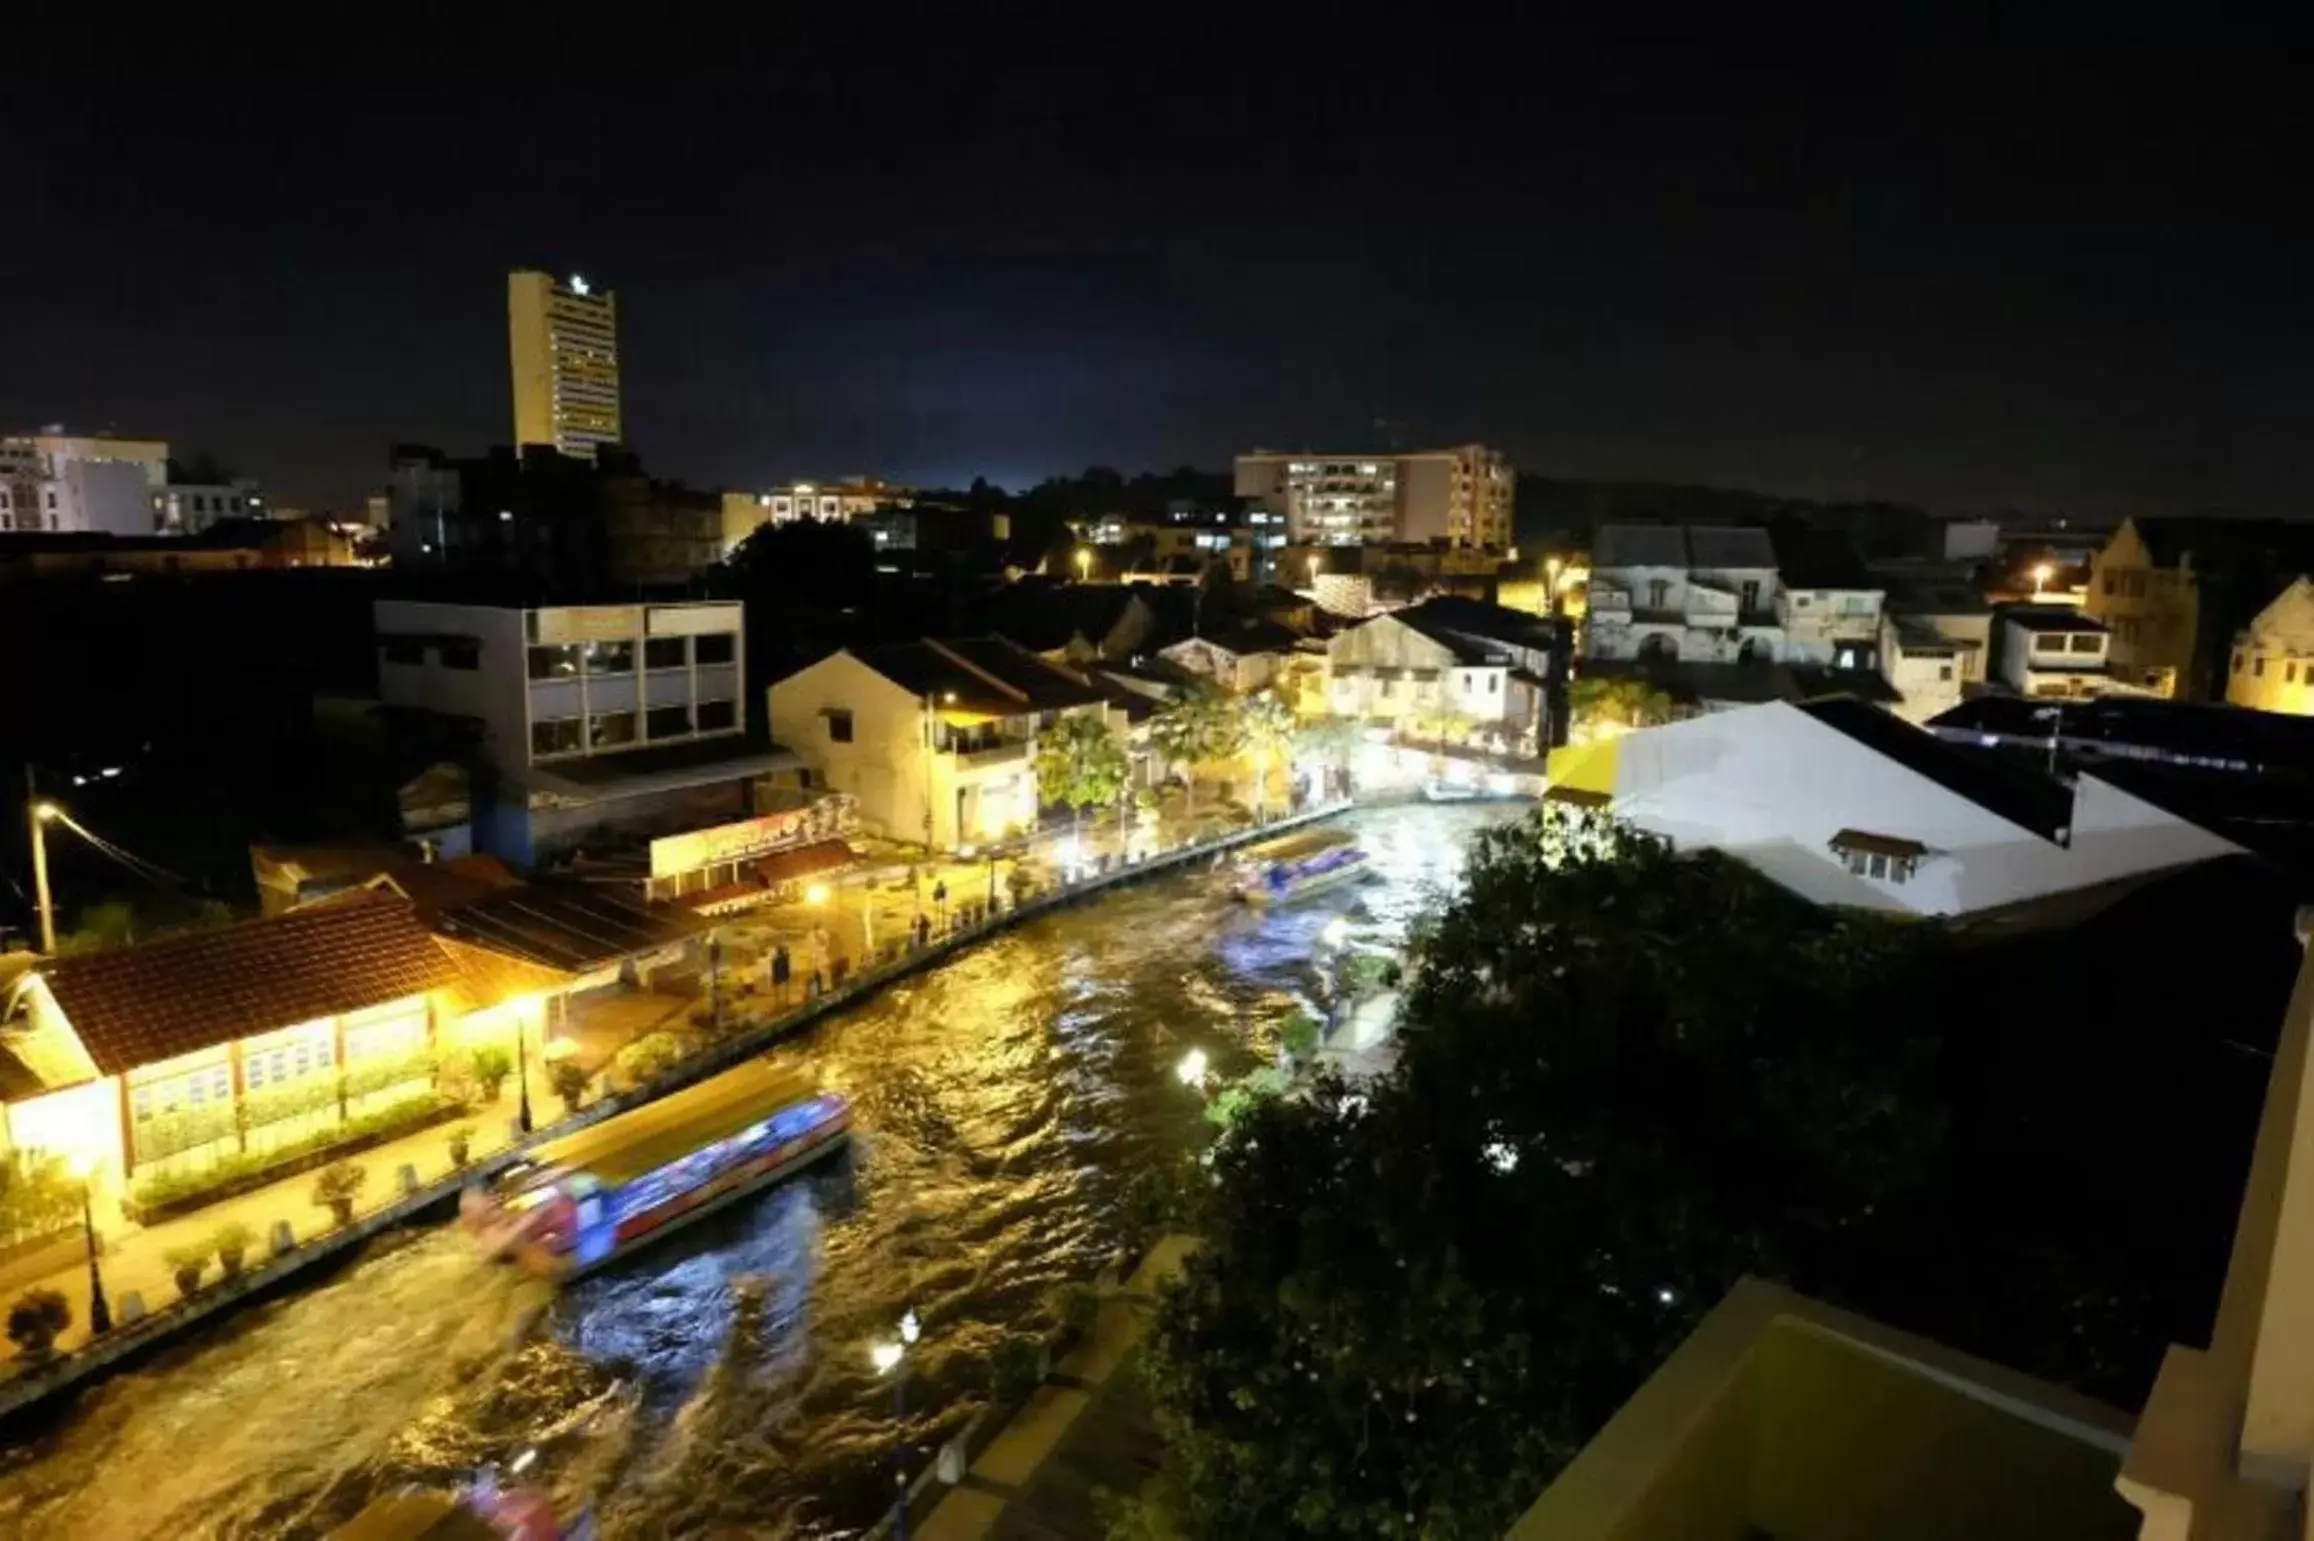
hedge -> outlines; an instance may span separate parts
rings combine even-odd
[[[149,1221],[166,1212],[192,1208],[296,1173],[315,1156],[357,1142],[376,1142],[413,1131],[462,1108],[437,1092],[428,1091],[292,1141],[267,1153],[226,1153],[203,1171],[158,1173],[136,1184],[131,1199],[140,1217]]]

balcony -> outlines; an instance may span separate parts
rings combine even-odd
[[[949,751],[959,771],[977,771],[1017,765],[1025,766],[1030,754],[1031,743],[1024,739],[1008,740],[984,740],[960,742],[950,746]]]

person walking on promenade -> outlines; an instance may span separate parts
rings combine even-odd
[[[784,941],[776,945],[771,960],[771,979],[776,1004],[783,1007],[789,1004],[788,988],[792,972],[791,958]]]

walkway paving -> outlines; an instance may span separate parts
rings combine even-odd
[[[1172,1234],[1153,1247],[1120,1293],[1105,1300],[1090,1332],[986,1445],[965,1476],[909,1534],[921,1541],[1053,1541],[1104,1534],[1101,1512],[1106,1495],[1133,1495],[1155,1474],[1162,1462],[1163,1442],[1131,1364],[1160,1285],[1179,1273],[1196,1241]]]

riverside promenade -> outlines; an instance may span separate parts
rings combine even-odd
[[[515,1094],[510,1088],[495,1107],[475,1110],[473,1142],[463,1168],[450,1163],[447,1129],[429,1130],[365,1152],[357,1160],[371,1172],[351,1223],[335,1229],[311,1202],[312,1174],[285,1180],[183,1218],[114,1240],[102,1258],[106,1289],[114,1310],[114,1330],[92,1340],[86,1336],[89,1296],[86,1266],[63,1270],[40,1282],[66,1294],[75,1320],[55,1355],[42,1361],[0,1360],[0,1420],[7,1420],[255,1299],[281,1292],[371,1238],[405,1224],[447,1215],[463,1185],[489,1179],[533,1147],[705,1079],[992,935],[1145,877],[1194,867],[1238,846],[1341,814],[1352,804],[1336,803],[1162,850],[1053,886],[854,973],[816,997],[787,1005],[758,996],[730,1001],[723,1033],[648,1084],[611,1093],[565,1117],[535,1076],[531,1096],[536,1131],[519,1138],[512,1122]],[[211,1264],[201,1288],[179,1299],[165,1253],[231,1219],[257,1233],[242,1273],[227,1279]]]

